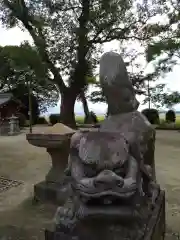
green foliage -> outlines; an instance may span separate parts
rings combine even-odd
[[[30,45],[26,42],[25,42],[19,46],[7,46],[1,47],[1,57],[4,57],[9,62],[10,66],[11,67],[16,69],[20,71],[28,69],[27,70],[31,69],[39,78],[42,78],[47,77],[47,70],[45,65],[42,61],[38,53],[36,48]]]
[[[92,93],[88,95],[88,99],[92,102],[95,103],[100,102],[104,102],[105,104],[106,100],[104,96],[102,90],[100,86],[100,83],[98,82],[97,81],[96,86],[97,89],[92,92]]]
[[[17,96],[28,95],[29,82],[30,83],[33,96],[37,99],[39,106],[39,110],[42,112],[46,111],[47,107],[54,106],[58,98],[58,94],[55,90],[54,84],[50,84],[48,80],[49,77],[46,69],[39,56],[35,47],[33,47],[26,43],[25,43],[20,46],[10,46],[0,47],[0,62],[1,66],[0,71],[0,92],[14,92]]]
[[[144,109],[142,112],[143,115],[146,116],[146,117],[151,124],[159,124],[160,122],[159,114],[157,110],[155,109]]]
[[[177,91],[173,91],[175,92],[167,93],[164,95],[164,100],[163,104],[168,107],[171,107],[176,104],[180,103],[180,93]]]
[[[38,117],[36,124],[45,125],[49,124],[48,123],[46,119],[44,118],[46,117]]]
[[[60,122],[60,114],[51,114],[49,117],[49,121],[52,125],[56,125],[55,124]]]
[[[146,58],[148,62],[152,62],[158,73],[158,75],[164,76],[171,71],[176,64],[179,64],[180,52],[180,27],[179,29],[180,23],[180,5],[178,0],[169,0],[165,2],[163,18],[166,22],[166,26],[158,38],[151,39],[148,45],[146,53]],[[176,91],[171,93],[164,92],[158,93],[158,96],[154,91],[152,98],[152,102],[158,103],[158,105],[163,106],[171,107],[176,104],[180,102],[180,93]]]
[[[166,22],[162,31],[158,38],[152,38],[148,45],[146,53],[146,58],[148,62],[155,60],[157,60],[156,61],[155,65],[159,68],[161,68],[162,73],[171,71],[174,65],[177,64],[178,60],[180,56],[180,30],[179,26],[180,22],[180,16],[179,12],[180,7],[179,2],[178,0],[168,0],[164,5],[163,18]]]
[[[87,84],[87,80],[89,69],[89,62],[94,70],[102,50],[100,46],[104,43],[116,40],[120,41],[123,46],[127,40],[149,41],[153,36],[158,36],[164,27],[159,24],[150,24],[149,21],[152,17],[163,13],[163,7],[160,0],[155,1],[151,0],[136,1],[126,0],[75,0],[67,1],[51,0],[27,1],[21,0],[17,1],[5,0],[0,1],[0,16],[2,23],[8,27],[18,25],[26,29],[32,37],[40,58],[48,73],[51,73],[53,83],[57,85],[61,94],[68,95],[74,99],[77,97]],[[67,91],[68,88],[74,89],[75,97],[71,95],[72,91]],[[72,107],[69,111],[73,111],[73,104]],[[66,80],[62,78],[66,75]]]
[[[15,89],[15,85],[11,90],[12,91],[10,91],[16,99],[20,100],[23,105],[23,106],[20,110],[20,112],[24,115],[26,119],[29,119],[29,97],[28,88],[26,86],[22,85],[19,84]],[[34,124],[35,124],[38,118],[40,113],[39,104],[38,98],[33,94],[31,94],[32,113],[32,120]]]
[[[180,46],[180,42],[178,42],[174,39],[163,39],[158,42],[151,43],[148,47],[147,50],[146,55],[147,53],[147,61],[149,62],[153,60],[155,60],[155,58],[159,56],[163,53],[166,53],[179,50]]]
[[[175,111],[171,110],[169,110],[166,114],[166,122],[169,122],[172,123],[170,122],[175,123],[176,121],[176,115]]]
[[[17,116],[19,121],[19,125],[20,127],[24,127],[26,123],[27,118],[26,117],[23,113],[20,112],[15,115]]]
[[[157,108],[164,107],[170,108],[176,104],[180,103],[180,93],[177,91],[171,92],[170,90],[167,92],[166,93],[165,84],[159,84],[154,87],[155,88],[150,88],[150,100]],[[149,97],[145,97],[143,104],[147,103],[149,99]]]

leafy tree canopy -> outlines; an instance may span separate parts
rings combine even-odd
[[[166,22],[166,30],[161,33],[158,38],[152,38],[148,45],[146,53],[147,61],[152,62],[158,68],[161,75],[163,77],[168,73],[172,71],[174,66],[178,64],[179,66],[180,58],[180,27],[179,29],[180,23],[180,2],[177,0],[167,0],[164,9],[165,9],[163,18]],[[160,85],[151,91],[151,99],[154,104],[163,107],[161,106],[171,107],[176,104],[180,102],[180,93],[177,91],[165,91],[164,86]]]
[[[162,72],[166,71],[167,72],[171,71],[173,66],[179,62],[180,54],[180,27],[179,29],[180,23],[180,2],[177,0],[169,0],[165,2],[163,18],[165,22],[166,20],[166,29],[163,30],[159,36],[160,37],[156,37],[152,38],[148,45],[146,53],[147,59],[148,62],[156,60],[156,64],[160,64],[162,68]]]
[[[168,108],[172,108],[175,105],[179,103],[180,103],[180,93],[177,91],[173,91],[175,92],[168,90],[168,92],[165,88],[165,84],[159,84],[154,87],[155,88],[150,88],[151,93],[150,95],[150,99],[154,106],[159,109],[160,108],[164,107]],[[147,95],[144,100],[144,104],[148,102],[149,101],[149,97]]]
[[[42,63],[37,52],[36,48],[31,46],[27,42],[19,46],[10,46],[0,47],[0,92],[12,92],[18,90],[18,95],[22,91],[21,95],[24,94],[28,95],[28,91],[29,83],[31,83],[31,89],[33,94],[39,102],[40,109],[42,112],[46,110],[48,106],[52,106],[56,103],[58,96],[57,92],[53,84],[49,82],[48,77],[49,79],[48,73]]]
[[[90,62],[93,69],[97,65],[102,44],[114,40],[125,41],[130,40],[147,41],[166,29],[163,24],[152,24],[149,20],[156,15],[163,14],[165,2],[160,0],[143,0],[141,1],[123,0],[31,0],[0,0],[0,16],[3,24],[9,27],[18,26],[26,29],[30,34],[38,51],[40,59],[44,63],[48,73],[51,73],[52,81],[57,85],[61,95],[61,117],[67,125],[74,120],[74,112],[73,112],[75,100],[87,83],[87,75]]]

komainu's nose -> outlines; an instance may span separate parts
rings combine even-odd
[[[109,170],[105,170],[101,172],[100,172],[94,180],[95,185],[100,186],[100,185],[102,186],[113,187],[117,186],[122,187],[124,184],[124,179],[117,175],[113,172]]]

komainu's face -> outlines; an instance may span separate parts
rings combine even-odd
[[[73,179],[73,188],[79,197],[85,201],[96,199],[105,203],[109,203],[120,198],[122,199],[126,199],[132,195],[133,195],[136,189],[136,184],[132,183],[127,188],[127,182],[125,185],[125,180],[128,174],[129,148],[128,144],[124,137],[118,133],[94,132],[90,132],[82,137],[80,141],[78,156],[79,161],[74,161],[74,165],[71,170]],[[82,177],[79,178],[77,171],[81,172]]]

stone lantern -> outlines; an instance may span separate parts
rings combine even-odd
[[[12,115],[9,119],[9,123],[10,129],[8,134],[12,136],[15,135],[19,134],[20,132],[19,124],[19,120],[18,117],[17,117],[14,115]]]

